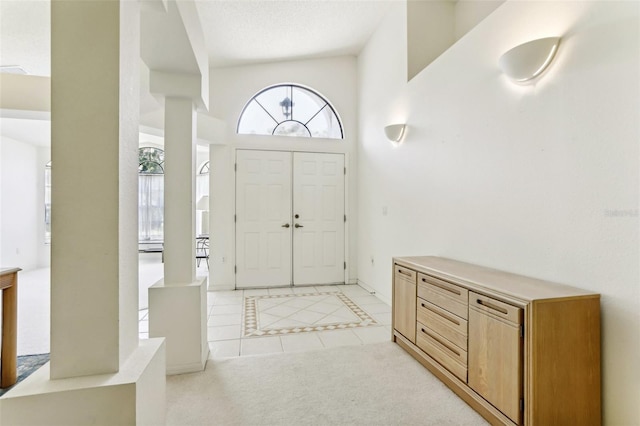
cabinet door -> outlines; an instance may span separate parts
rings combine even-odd
[[[393,312],[393,323],[394,329],[398,331],[410,341],[415,344],[416,332],[416,299],[417,295],[416,274],[414,271],[395,265],[394,270]]]
[[[523,352],[520,324],[506,319],[508,317],[521,318],[523,310],[485,297],[470,293],[468,357],[468,385],[517,424],[522,424],[523,415],[520,403],[523,393],[522,350]]]

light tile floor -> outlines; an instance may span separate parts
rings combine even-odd
[[[391,340],[391,307],[357,285],[324,286],[264,289],[212,292],[208,292],[208,338],[212,357],[233,357],[260,353],[304,351],[343,345],[356,345]],[[22,271],[19,276],[20,288],[18,295],[18,355],[46,353],[50,351],[49,337],[50,333],[50,269],[40,269],[32,271]],[[243,336],[245,298],[254,297],[257,301],[257,310],[261,327],[282,330],[289,326],[330,326],[345,321],[362,319],[340,301],[321,293],[341,293],[369,316],[371,324],[336,330],[323,329],[307,332],[290,332],[261,336]],[[139,334],[141,338],[148,338],[149,325],[146,292],[162,273],[162,264],[159,256],[141,256],[139,280],[140,306],[139,317]],[[197,274],[206,274],[206,267]],[[283,296],[276,298],[262,297],[277,295]],[[307,297],[292,297],[306,293]],[[268,319],[274,320],[269,327]],[[273,309],[266,308],[270,303]]]
[[[283,352],[295,352],[350,345],[357,345],[387,341],[391,340],[391,307],[359,286],[355,285],[325,286],[242,290],[208,292],[208,336],[211,358],[221,358]],[[266,332],[262,335],[253,335],[247,325],[251,323],[244,314],[253,312],[245,307],[253,300],[259,329]],[[140,338],[148,338],[148,310],[140,310]]]

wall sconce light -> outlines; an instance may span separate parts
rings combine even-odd
[[[405,132],[406,126],[405,124],[392,124],[394,125],[389,125],[384,128],[386,136],[390,141],[396,144],[400,143],[403,137]]]
[[[511,49],[501,56],[498,63],[502,71],[509,77],[516,82],[523,83],[530,81],[540,75],[549,65],[552,61],[557,51],[560,40],[560,37],[549,37],[535,40],[522,44]]]

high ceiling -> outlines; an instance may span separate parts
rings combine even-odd
[[[198,0],[196,4],[200,15],[211,66],[221,66],[295,59],[334,56],[346,54],[358,54],[379,23],[393,1],[398,0],[212,0]]]
[[[195,0],[200,15],[211,67],[333,56],[347,54],[358,54],[393,2],[398,0]],[[50,75],[50,12],[48,0],[0,0],[0,66],[19,65],[30,75]]]
[[[404,0],[194,0],[203,27],[210,67],[215,67],[358,54],[393,3]],[[50,0],[0,0],[0,66],[19,66],[29,75],[50,76],[51,59],[50,50],[51,37]],[[26,120],[1,116],[0,121],[0,134],[37,145],[49,145],[50,138],[49,121]],[[141,111],[152,115],[159,105],[144,89],[141,94]],[[148,87],[148,77],[143,66],[141,72],[142,87]]]
[[[0,0],[0,66],[18,65],[24,69],[28,74],[50,76],[50,15],[49,0]]]

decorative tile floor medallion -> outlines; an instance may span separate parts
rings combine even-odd
[[[319,293],[246,296],[244,300],[244,316],[243,337],[273,336],[318,331],[346,329],[378,325],[376,321],[344,294],[339,292],[324,292]]]

